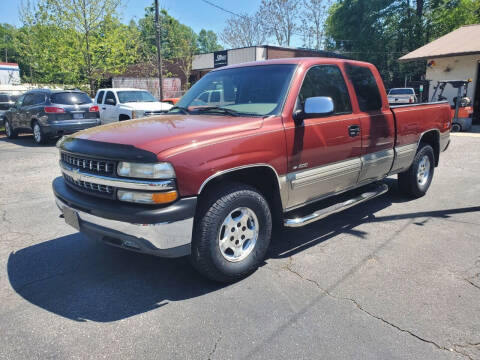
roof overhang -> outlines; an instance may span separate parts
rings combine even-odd
[[[398,61],[402,62],[417,61],[434,59],[450,57],[462,56],[475,55],[480,55],[480,51],[476,51],[472,52],[455,53],[441,54],[437,54],[428,56],[416,57],[407,57],[408,54],[398,59]]]

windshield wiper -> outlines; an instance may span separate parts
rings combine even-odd
[[[233,116],[240,116],[239,112],[238,112],[234,110],[222,107],[216,106],[208,106],[206,107],[200,107],[195,109],[196,111],[201,112],[206,112],[214,110],[218,110],[223,112],[228,115]]]
[[[186,107],[178,106],[174,106],[168,110],[168,114],[169,113],[173,110],[179,110],[183,112],[185,114],[190,114],[190,112],[188,108]]]

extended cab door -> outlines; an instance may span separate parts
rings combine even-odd
[[[347,63],[345,67],[348,79],[351,83],[354,89],[356,99],[354,111],[358,116],[361,128],[362,146],[362,169],[358,179],[359,185],[363,183],[368,183],[385,177],[389,172],[392,166],[394,158],[395,127],[393,114],[390,109],[383,84],[379,74],[375,67],[371,65],[360,65]]]
[[[334,113],[328,116],[303,120],[303,124],[295,124],[291,118],[287,119],[285,128],[287,140],[288,164],[287,180],[289,187],[289,198],[287,208],[290,209],[355,186],[361,169],[361,162],[360,157],[362,152],[360,120],[357,115],[353,114],[350,96],[342,71],[338,65],[322,64],[308,68],[304,76],[303,83],[298,93],[297,103],[294,110],[303,109],[306,98],[324,96],[331,97],[334,103]]]

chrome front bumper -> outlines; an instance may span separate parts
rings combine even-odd
[[[190,246],[193,228],[193,217],[178,221],[172,222],[165,222],[150,224],[137,224],[103,218],[88,213],[75,208],[71,207],[57,197],[55,197],[56,203],[58,207],[62,212],[63,217],[69,214],[67,223],[88,236],[113,246],[121,247],[130,250],[154,255],[164,257],[178,257],[190,254]],[[72,213],[75,219],[72,222]]]

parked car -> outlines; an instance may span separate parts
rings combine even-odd
[[[369,63],[329,58],[295,58],[264,61],[224,67],[213,70],[196,83],[167,115],[92,129],[63,138],[58,144],[62,176],[53,181],[53,191],[66,223],[97,240],[130,250],[167,257],[189,255],[195,268],[210,279],[227,282],[236,280],[249,274],[261,264],[269,246],[273,226],[300,227],[383,194],[389,189],[381,179],[398,173],[399,188],[407,195],[414,198],[423,196],[428,190],[441,154],[449,145],[451,119],[449,103],[421,104],[390,107],[382,80],[376,68]],[[202,106],[192,105],[200,95],[213,88],[220,91],[225,104]]]
[[[11,108],[15,103],[20,94],[15,94],[4,92],[6,93],[1,92],[3,93],[0,93],[0,126],[4,126],[4,120],[5,112]]]
[[[415,103],[417,102],[417,98],[415,92],[413,88],[393,88],[389,90],[388,97],[388,102],[391,104],[410,104]]]
[[[45,143],[49,138],[57,137],[95,126],[100,125],[99,111],[98,106],[93,104],[90,97],[85,92],[74,90],[61,90],[37,89],[27,92],[19,97],[13,107],[5,113],[5,132],[9,138],[15,138],[20,133],[33,131],[34,137],[34,141],[38,144]]]
[[[107,123],[127,120],[162,114],[167,112],[172,106],[171,104],[158,101],[152,94],[145,90],[129,88],[111,88],[107,89],[102,89],[98,90],[95,98],[95,102],[100,108],[100,117],[103,124]]]
[[[211,106],[212,105],[218,105],[224,103],[225,103],[225,101],[223,97],[223,91],[217,89],[215,90],[208,90],[204,91],[196,97],[192,103],[192,105],[202,106],[205,105]]]
[[[164,98],[162,102],[171,104],[172,105],[176,105],[180,99],[181,98]]]

